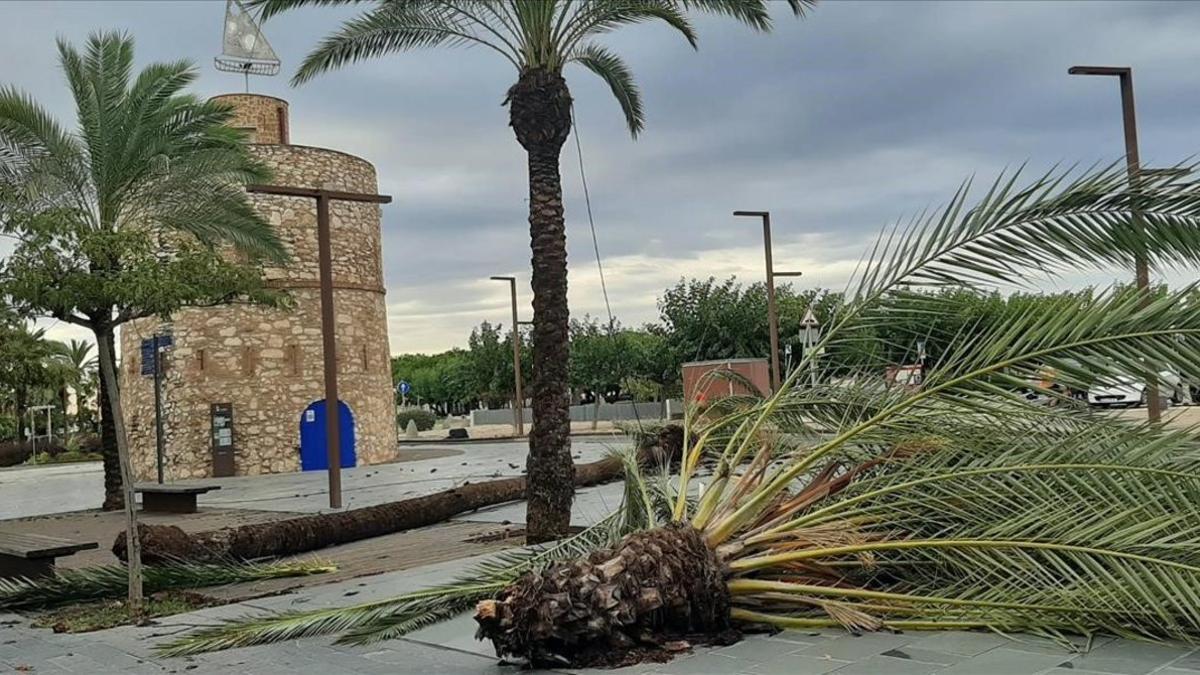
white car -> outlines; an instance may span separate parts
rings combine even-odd
[[[1133,406],[1146,404],[1146,383],[1139,378],[1128,375],[1117,376],[1106,382],[1094,384],[1087,392],[1088,404],[1096,406]],[[1167,402],[1177,404],[1190,404],[1192,400],[1189,388],[1178,374],[1170,371],[1160,371],[1159,376],[1160,396]]]

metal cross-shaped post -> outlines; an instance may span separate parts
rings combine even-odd
[[[335,200],[383,204],[390,203],[392,198],[386,195],[347,192],[309,188],[266,185],[247,185],[247,191],[253,193],[312,198],[316,199],[319,267],[319,275],[323,353],[327,454],[328,460],[329,500],[331,508],[342,508],[340,461],[340,423],[337,372],[337,356],[336,347],[330,221],[330,202]]]
[[[512,318],[512,334],[514,369],[514,436],[518,438],[524,436],[523,393],[522,389],[521,344],[519,328],[522,323],[518,317],[516,278],[511,276],[492,276],[490,280],[505,281],[510,285]]]
[[[762,221],[765,254],[767,302],[771,360],[771,375],[772,393],[777,392],[781,385],[782,377],[779,360],[779,326],[775,290],[775,277],[799,277],[803,273],[794,271],[788,272],[774,270],[772,250],[770,213],[766,211],[755,211],[741,210],[732,212],[734,216],[760,217]]]

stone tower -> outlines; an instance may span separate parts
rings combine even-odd
[[[157,332],[171,334],[173,346],[165,352],[163,383],[165,480],[285,472],[324,467],[324,397],[315,199],[257,194],[249,196],[257,209],[272,224],[292,255],[288,267],[266,269],[268,284],[288,291],[293,305],[285,310],[237,305],[178,312],[168,325],[151,318],[127,324],[120,334],[122,359],[121,386],[135,472],[144,481],[156,474],[156,444],[153,377],[143,374],[144,342]],[[342,443],[342,465],[384,462],[395,457],[396,435],[381,257],[381,213],[379,205],[334,201],[331,206],[334,301],[338,348],[338,372],[344,437],[347,418],[352,426],[353,446]],[[253,153],[274,170],[274,184],[367,193],[378,192],[374,167],[363,159],[334,150],[290,144],[287,102],[272,97],[250,94],[231,94],[214,97],[236,108],[234,124],[250,132]]]

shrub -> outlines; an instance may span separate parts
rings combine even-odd
[[[398,411],[396,417],[398,426],[402,429],[406,428],[409,420],[414,420],[418,431],[426,431],[434,428],[437,417],[431,412],[421,408],[406,408]]]
[[[25,443],[18,443],[14,441],[5,441],[0,443],[0,467],[12,466],[23,463],[31,456],[31,448],[29,444]]]

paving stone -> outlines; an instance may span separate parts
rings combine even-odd
[[[757,636],[769,641],[779,641],[790,642],[805,645],[810,645],[845,636],[845,631],[831,632],[786,630],[776,634]]]
[[[1105,673],[1099,670],[1087,670],[1080,668],[1060,668],[1056,667],[1048,670],[1044,670],[1037,675],[1113,675],[1110,673]]]
[[[1200,671],[1200,650],[1194,650],[1181,658],[1171,663],[1171,668],[1196,671]]]
[[[922,634],[915,636],[910,645],[915,648],[966,656],[975,656],[1008,643],[1008,638],[992,633],[978,632],[948,631],[929,634]]]
[[[789,641],[768,639],[761,636],[750,636],[735,644],[717,649],[716,653],[729,657],[740,659],[746,663],[755,663],[773,660],[777,657],[798,652],[810,645],[796,643]]]
[[[467,613],[448,621],[432,625],[409,634],[401,639],[405,641],[453,649],[491,659],[496,659],[495,649],[490,640],[480,641],[475,638],[476,623],[471,615]]]
[[[995,648],[975,657],[960,662],[937,672],[942,675],[1033,675],[1054,667],[1064,662],[1062,656],[1029,653],[1005,648]]]
[[[1194,651],[1189,648],[1163,644],[1147,643],[1128,640],[1116,640],[1077,657],[1071,661],[1076,668],[1123,675],[1145,675],[1187,657]]]
[[[63,655],[51,658],[47,662],[67,672],[89,674],[102,672],[106,669],[118,670],[120,666],[116,663],[110,664],[105,664],[85,655],[74,652],[71,652]]]
[[[908,635],[880,633],[867,633],[860,636],[849,634],[836,638],[824,641],[810,647],[805,648],[801,653],[806,655],[848,661],[853,661],[867,658],[894,649],[906,646],[912,642],[913,638]]]
[[[929,675],[939,671],[943,665],[879,656],[871,656],[833,671],[831,675],[879,675],[883,674],[892,675]]]
[[[1090,639],[1080,636],[1068,636],[1064,638],[1068,644],[1055,640],[1038,636],[1020,635],[1008,635],[1009,641],[1003,646],[1015,650],[1041,654],[1062,655],[1066,657],[1086,653],[1109,643],[1115,638],[1102,636]]]
[[[835,671],[840,668],[849,665],[850,662],[800,654],[792,654],[783,656],[775,660],[755,665],[746,672],[756,675],[821,675]]]
[[[665,675],[725,675],[746,668],[749,664],[741,659],[711,651],[706,651],[689,656],[681,657],[667,663],[657,664],[655,669],[649,672]],[[624,674],[627,669],[621,669],[615,672]],[[635,668],[629,672],[639,672]]]
[[[945,666],[957,663],[969,657],[924,649],[917,648],[907,645],[883,652],[880,656]]]

